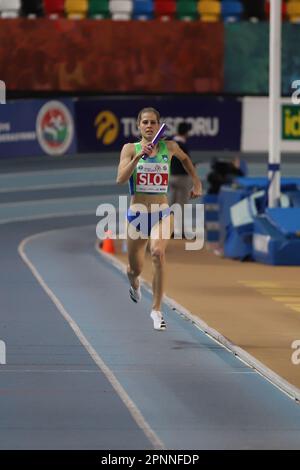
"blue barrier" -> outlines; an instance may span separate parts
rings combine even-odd
[[[238,177],[235,179],[235,183],[234,187],[237,188],[254,191],[253,190],[265,189],[268,187],[269,181],[267,177]],[[281,179],[281,190],[284,191],[291,190],[300,189],[300,177],[285,177]]]
[[[254,226],[258,226],[258,223],[267,224],[264,218],[257,223],[257,219],[265,210],[265,194],[268,184],[268,178],[237,178],[233,187],[223,186],[219,194],[219,206],[220,210],[219,214],[220,228],[220,243],[223,248],[224,256],[242,260],[249,259],[253,259],[253,240]],[[281,198],[282,210],[291,206],[292,210],[298,209],[300,200],[300,178],[282,178],[281,185],[281,189],[282,193]],[[296,212],[292,213],[297,216]]]
[[[253,250],[253,259],[258,262],[274,265],[279,265],[300,266],[300,208],[273,208],[267,209],[265,214],[259,215],[254,219]]]

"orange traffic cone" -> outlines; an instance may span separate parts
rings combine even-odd
[[[109,231],[110,232],[106,232],[108,236],[107,238],[102,241],[101,246],[102,251],[107,252],[105,253],[115,254],[115,248],[113,240],[109,237],[111,236],[111,232]]]

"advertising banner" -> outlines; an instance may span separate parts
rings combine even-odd
[[[44,154],[56,156],[76,153],[76,143],[74,123],[74,108],[73,101],[69,99],[62,100],[22,100],[8,103],[0,106],[0,157],[17,157],[36,156]]]
[[[257,98],[248,97],[243,99],[243,112],[242,147],[242,151],[251,152],[267,152],[269,148],[269,103],[268,98],[256,97]],[[300,153],[300,106],[292,104],[291,98],[281,98],[281,151],[295,153]]]
[[[157,109],[161,115],[161,120],[167,124],[168,130],[165,135],[170,138],[175,134],[179,123],[186,122],[191,124],[189,147],[192,150],[240,151],[241,129],[241,102],[236,99],[189,97],[181,97],[121,98],[117,98],[106,98],[95,100],[80,100],[75,103],[76,129],[78,144],[78,152],[83,153],[113,151],[120,151],[123,145],[128,142],[134,142],[139,140],[139,133],[136,123],[137,115],[142,108],[151,106]]]

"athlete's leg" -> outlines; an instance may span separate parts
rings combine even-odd
[[[170,187],[169,200],[169,204],[170,206],[178,202],[178,193],[177,195],[178,190],[177,179],[177,175],[174,175],[170,177]]]
[[[152,307],[154,311],[161,311],[161,305],[164,289],[165,252],[166,248],[173,232],[174,222],[174,217],[171,213],[170,215],[164,218],[157,224],[153,227],[151,232],[150,249],[152,262],[153,278],[152,282],[153,296],[153,303]]]
[[[148,243],[148,239],[140,239],[134,240],[128,236],[127,239],[127,246],[128,258],[127,273],[129,281],[131,285],[134,289],[138,289],[139,285],[139,281],[138,278],[142,271],[147,243]]]

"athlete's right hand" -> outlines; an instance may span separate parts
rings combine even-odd
[[[154,144],[150,142],[150,143],[147,144],[142,146],[142,148],[141,152],[142,156],[145,155],[150,155],[154,147]]]

